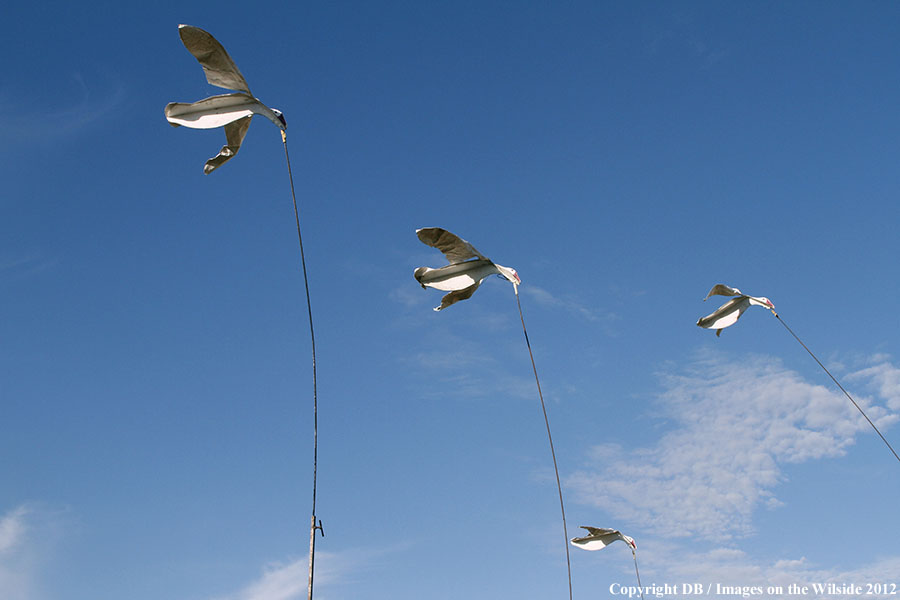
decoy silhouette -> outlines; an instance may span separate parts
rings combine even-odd
[[[187,50],[199,61],[205,73],[208,83],[219,87],[240,91],[227,94],[213,96],[193,103],[169,103],[165,108],[165,115],[170,125],[201,129],[209,129],[224,126],[226,135],[226,143],[216,156],[205,162],[204,173],[208,174],[236,155],[248,130],[253,114],[263,115],[284,131],[287,124],[281,111],[268,107],[252,95],[246,81],[225,49],[211,34],[197,27],[181,24],[179,28],[180,37]]]
[[[496,264],[476,250],[472,245],[450,232],[440,228],[423,228],[416,231],[417,235],[422,242],[441,251],[449,261],[449,265],[439,268],[420,267],[415,270],[414,276],[423,288],[429,287],[448,292],[442,299],[441,305],[433,309],[439,311],[457,302],[471,297],[485,278],[494,274],[500,275],[515,285],[521,284],[521,280],[514,269]]]

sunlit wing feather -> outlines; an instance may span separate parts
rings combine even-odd
[[[441,251],[450,263],[453,264],[465,261],[471,258],[487,259],[470,244],[461,238],[452,233],[441,228],[423,228],[416,231],[418,238],[424,243]]]
[[[714,312],[698,320],[697,325],[704,328],[711,329],[717,329],[717,336],[723,328],[730,326],[737,322],[741,315],[749,308],[750,304],[748,297],[744,296],[731,299]]]
[[[210,84],[223,88],[241,91],[250,94],[249,86],[234,62],[220,43],[209,33],[199,28],[182,24],[179,28],[179,34],[185,47],[200,63]]]
[[[613,534],[618,533],[618,531],[614,529],[606,528],[599,528],[588,526],[581,526],[581,528],[587,530],[591,536],[597,536]],[[581,537],[576,539],[582,539]]]
[[[468,299],[473,295],[480,285],[482,281],[477,281],[469,287],[451,292],[442,297],[442,301],[440,306],[434,308],[435,311],[439,311],[459,301]]]
[[[226,141],[228,142],[222,148],[217,155],[206,162],[204,168],[204,173],[208,174],[235,156],[239,150],[251,122],[251,115],[225,125]]]
[[[715,284],[709,292],[704,300],[705,300],[714,295],[731,296],[738,296],[743,294],[739,289],[728,286],[724,284]]]

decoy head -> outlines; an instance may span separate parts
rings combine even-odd
[[[281,124],[280,127],[284,130],[286,130],[286,121],[281,111],[273,108],[272,111],[276,116],[278,120]]]
[[[503,277],[512,283],[517,285],[521,284],[521,280],[518,274],[515,269],[498,265],[496,266],[499,272]]]
[[[764,297],[748,297],[750,303],[756,305],[773,310],[774,310],[774,305],[768,298]]]

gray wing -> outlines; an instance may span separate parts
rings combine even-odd
[[[750,306],[750,302],[747,296],[741,295],[728,301],[711,314],[701,318],[697,321],[697,325],[703,328],[711,329],[715,328],[717,337],[723,328],[733,325]]]
[[[620,533],[616,530],[607,528],[599,528],[587,526],[581,526],[581,528],[585,529],[593,536],[599,536]]]
[[[450,232],[440,228],[423,228],[416,231],[418,238],[424,243],[441,251],[451,264],[459,263],[471,258],[487,259],[481,254],[469,243]]]
[[[183,43],[187,49],[200,63],[210,84],[223,88],[241,91],[250,94],[249,86],[233,61],[224,48],[211,34],[197,27],[181,24],[179,28],[179,34]]]
[[[728,286],[724,284],[715,284],[704,299],[705,300],[714,295],[731,296],[738,296],[743,294],[739,289]]]
[[[443,296],[442,301],[440,306],[435,308],[434,311],[439,311],[459,301],[467,299],[473,295],[480,285],[482,281],[479,281],[468,287],[460,290],[453,291]]]
[[[245,117],[225,125],[226,143],[217,155],[206,162],[204,168],[204,173],[208,174],[235,156],[239,150],[251,122],[252,117]]]

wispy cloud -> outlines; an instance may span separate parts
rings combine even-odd
[[[308,569],[307,559],[298,559],[287,563],[273,563],[264,567],[263,572],[258,579],[250,583],[239,591],[220,600],[290,600],[301,597],[307,591]]]
[[[41,566],[44,559],[45,548],[47,539],[52,538],[50,534],[53,527],[53,520],[50,515],[25,505],[20,505],[8,511],[0,517],[0,598],[7,600],[34,600],[41,597]]]
[[[735,594],[716,594],[715,582],[736,586],[756,586],[765,589],[769,586],[781,586],[785,592],[791,584],[811,586],[811,583],[841,585],[850,582],[863,583],[872,582],[895,581],[900,577],[900,557],[885,558],[857,568],[833,568],[812,564],[804,557],[768,560],[759,560],[738,549],[721,547],[700,551],[670,543],[653,544],[652,549],[644,553],[644,563],[653,564],[657,581],[702,582],[707,585],[713,584],[709,597],[735,597]],[[855,594],[819,594],[810,588],[803,598],[855,597]],[[872,594],[865,597],[880,598],[888,595]]]
[[[579,501],[606,509],[619,518],[643,524],[646,530],[666,537],[691,535],[721,541],[747,535],[753,531],[751,516],[759,506],[778,507],[775,489],[784,476],[780,465],[842,455],[858,434],[869,426],[841,394],[821,385],[810,383],[775,359],[762,357],[734,361],[705,355],[692,363],[685,374],[665,374],[662,379],[666,388],[659,400],[661,411],[675,426],[653,446],[633,449],[607,444],[595,447],[590,466],[567,478]],[[891,392],[897,367],[885,363],[847,377],[863,383],[881,381],[880,390]],[[898,420],[898,415],[860,395],[855,398],[882,428]],[[897,396],[882,397],[893,405]]]
[[[37,254],[30,254],[26,255],[0,255],[0,275],[8,275],[12,273],[36,273],[53,266],[57,263],[57,259],[51,259],[45,258]]]
[[[0,597],[10,600],[25,600],[31,598],[34,581],[34,571],[30,564],[30,558],[26,540],[28,511],[23,505],[7,512],[0,520]]]
[[[554,308],[564,310],[576,316],[592,322],[602,322],[607,323],[619,320],[619,316],[612,312],[603,310],[597,307],[588,307],[576,299],[568,296],[557,296],[542,288],[532,285],[522,286],[522,292],[535,300],[538,304],[548,308]]]
[[[124,102],[126,96],[124,87],[117,86],[107,90],[98,90],[88,85],[81,73],[71,73],[68,93],[61,91],[55,98],[54,105],[43,107],[36,107],[31,103],[23,103],[7,93],[0,97],[0,127],[8,139],[18,142],[50,138],[56,139],[80,132],[86,127],[108,117],[112,113]]]
[[[446,399],[448,395],[462,398],[479,399],[513,396],[517,398],[534,397],[534,381],[530,374],[530,368],[526,369],[527,355],[522,347],[523,369],[517,373],[511,372],[498,361],[496,351],[489,350],[482,344],[448,332],[444,332],[439,336],[432,336],[430,347],[401,359],[419,372],[420,381],[431,381],[434,385],[418,387],[418,393]]]
[[[407,308],[411,308],[421,306],[423,302],[421,293],[417,293],[417,289],[410,285],[393,287],[389,292],[388,295],[390,299],[397,302]]]
[[[28,512],[25,506],[19,506],[5,514],[0,521],[0,556],[7,555],[13,552],[17,547],[21,546],[26,530],[25,519]]]
[[[394,553],[407,547],[403,544],[375,549],[355,549],[338,552],[316,552],[315,584],[316,598],[327,600],[342,584],[350,583],[365,572],[376,568]],[[273,562],[264,567],[260,576],[234,593],[216,598],[216,600],[297,600],[307,597],[308,585],[308,557],[305,556],[288,562]]]
[[[900,369],[890,363],[889,358],[883,355],[878,355],[873,358],[874,365],[850,374],[845,378],[849,381],[860,381],[866,384],[885,400],[888,407],[893,410],[900,411]]]

